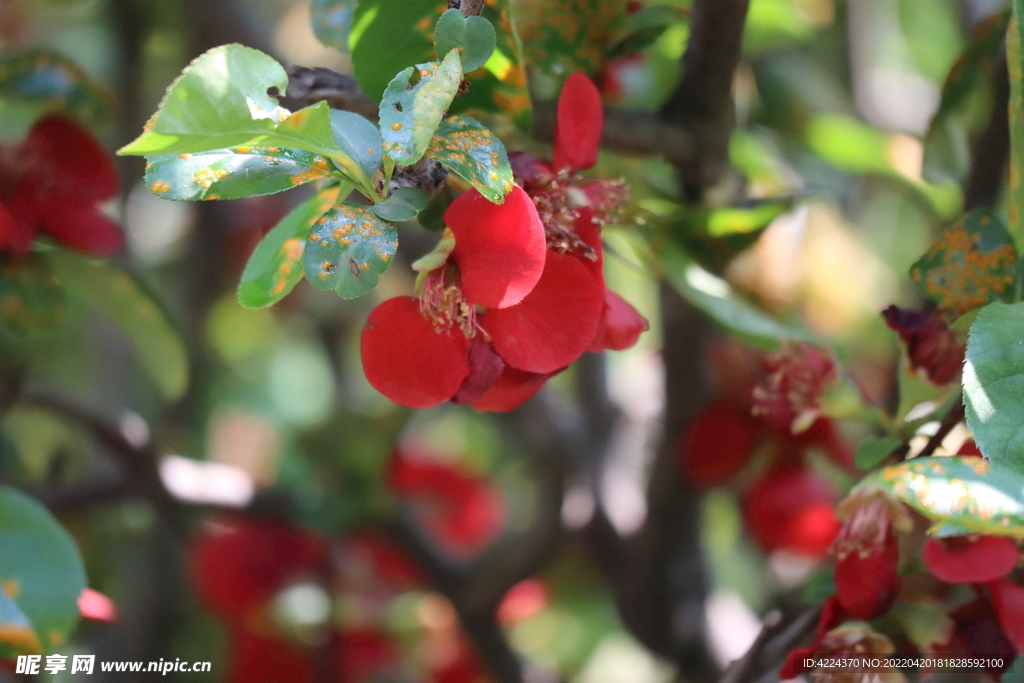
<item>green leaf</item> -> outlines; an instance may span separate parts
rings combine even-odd
[[[0,122],[0,134],[21,138],[35,120],[48,112],[61,111],[87,121],[94,122],[109,116],[115,98],[109,90],[90,78],[82,68],[62,54],[46,50],[34,50],[0,58]]]
[[[811,332],[797,325],[780,322],[737,295],[727,282],[696,264],[693,260],[678,249],[666,248],[664,255],[665,276],[670,285],[685,298],[722,326],[748,341],[761,347],[776,348],[780,340],[789,339],[821,342]]]
[[[361,88],[372,100],[378,101],[395,74],[409,65],[427,62],[432,59],[432,46],[429,36],[429,30],[438,11],[439,3],[435,0],[359,0],[350,38],[352,50],[353,70]]]
[[[154,194],[166,199],[181,200],[202,200],[231,199],[276,193],[328,176],[331,170],[325,158],[308,151],[289,148],[261,147],[239,147],[200,153],[150,157],[146,168],[145,181]]]
[[[626,19],[627,0],[510,0],[510,15],[524,54],[525,60],[547,74],[560,77],[559,82],[574,71],[597,73],[603,64],[607,48],[615,36],[619,35]]]
[[[969,155],[968,142],[963,120],[967,115],[968,103],[987,83],[995,60],[1005,35],[1010,11],[996,13],[978,24],[973,30],[966,46],[949,71],[942,89],[941,101],[932,119],[925,141],[924,158],[922,173],[925,179],[934,183],[962,180],[969,167]]]
[[[379,219],[368,207],[343,204],[331,209],[315,222],[307,244],[304,262],[306,276],[314,287],[325,290],[333,288],[342,298],[357,298],[374,288],[391,263],[398,246],[397,233],[394,224]]]
[[[49,650],[65,643],[78,618],[77,600],[86,584],[83,564],[74,541],[42,505],[14,489],[0,486],[0,562],[0,587],[7,597],[12,598],[20,611],[31,623],[43,649]]]
[[[439,65],[435,62],[416,65],[419,79],[414,85],[410,83],[415,69],[411,66],[398,74],[388,86],[380,105],[380,125],[385,155],[403,165],[412,165],[423,156],[444,116],[458,91],[462,78],[462,71],[458,50],[452,50]]]
[[[931,298],[949,315],[958,316],[1012,292],[1014,281],[1013,273],[1017,255],[1011,239],[1001,218],[987,210],[980,209],[971,212],[944,230],[926,253],[911,267],[910,276],[924,294]]]
[[[607,58],[611,59],[623,57],[634,54],[653,44],[664,32],[670,25],[682,21],[683,17],[676,8],[664,5],[649,5],[627,16],[623,29],[613,42],[608,51]]]
[[[349,50],[349,33],[351,28],[356,6],[356,0],[314,0],[311,8],[312,16],[312,28],[315,36],[324,45],[346,54]]]
[[[13,331],[22,335],[54,328],[63,317],[65,299],[63,290],[57,283],[47,262],[39,256],[30,255],[20,258],[11,256],[0,258],[0,320]]]
[[[31,623],[18,606],[6,593],[0,590],[0,658],[13,659],[19,655],[41,653],[42,649],[39,639],[32,627]]]
[[[376,216],[386,221],[396,222],[410,220],[426,207],[430,197],[421,189],[412,187],[403,187],[395,189],[386,201],[374,205],[370,208]]]
[[[461,176],[493,203],[501,203],[512,188],[513,175],[504,146],[493,133],[473,118],[459,115],[450,117],[442,122],[436,131],[425,154]]]
[[[308,237],[313,224],[336,203],[339,197],[345,197],[351,190],[351,184],[329,187],[307,200],[283,218],[262,240],[250,258],[242,275],[238,290],[238,298],[243,307],[254,309],[267,307],[274,304],[289,293],[303,276],[302,262]]]
[[[789,199],[781,201],[767,201],[751,208],[722,208],[710,210],[707,220],[707,233],[713,237],[720,237],[732,234],[757,232],[765,229],[772,221],[793,208],[793,199]]]
[[[854,456],[854,463],[860,469],[865,471],[872,469],[881,463],[898,447],[903,443],[900,439],[891,437],[868,438],[860,444]]]
[[[288,115],[268,93],[270,87],[284,93],[289,79],[280,64],[262,52],[235,43],[211,49],[195,59],[170,86],[157,111],[140,137],[119,151],[123,155],[146,155],[192,153],[256,143],[274,131],[276,125]]]
[[[1010,536],[1024,535],[1024,477],[996,463],[978,457],[958,456],[917,458],[885,468],[868,476],[854,489],[881,489],[934,521],[954,524],[973,533]]]
[[[383,162],[382,140],[376,125],[359,115],[351,112],[335,110],[330,110],[331,129],[337,146],[357,164],[367,179],[372,178]]]
[[[1018,249],[1024,252],[1024,183],[1021,178],[1024,173],[1024,118],[1018,114],[1024,110],[1024,50],[1022,50],[1022,32],[1024,32],[1024,0],[1012,0],[1013,11],[1006,37],[1007,62],[1010,84],[1010,96],[1009,111],[1017,114],[1010,116],[1010,150],[1008,204],[1009,230]]]
[[[1024,474],[1024,401],[1020,400],[1024,391],[1024,304],[993,303],[982,310],[971,327],[963,374],[964,401],[968,426],[973,431],[975,440],[984,455],[995,463]]]
[[[493,27],[488,20],[480,16],[466,17],[459,9],[448,9],[437,21],[434,31],[434,46],[438,61],[454,49],[458,50],[461,54],[462,65],[465,72],[470,72],[484,65],[494,51],[496,44],[496,35]]]
[[[69,251],[52,252],[48,257],[60,282],[68,292],[83,299],[110,317],[122,330],[129,340],[141,365],[149,375],[166,399],[172,400],[181,396],[187,387],[189,370],[186,350],[181,334],[167,313],[143,284],[127,272],[99,263],[90,261]]]

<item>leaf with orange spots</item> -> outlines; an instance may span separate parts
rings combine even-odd
[[[45,260],[37,256],[30,255],[23,258],[10,256],[0,259],[0,325],[20,335],[28,335],[32,333],[54,329],[63,318],[65,298],[63,290],[57,283],[51,270]]]
[[[314,34],[321,43],[345,53],[349,52],[349,35],[357,3],[356,0],[314,0],[311,9],[311,21]]]
[[[457,93],[463,76],[459,51],[453,48],[441,63],[433,62],[407,68],[397,75],[388,86],[380,105],[380,127],[385,155],[403,165],[410,165],[422,158],[445,114]],[[413,85],[413,76],[419,78]]]
[[[200,153],[149,157],[144,182],[157,197],[176,200],[198,200],[231,199],[270,194],[286,190],[330,175],[332,168],[324,157],[305,150],[271,147],[240,147]]]
[[[605,58],[605,50],[619,34],[626,18],[627,0],[510,0],[510,13],[516,31],[520,40],[526,61],[543,72],[563,78],[576,70],[593,74],[600,70]]]
[[[41,504],[12,488],[0,486],[0,568],[0,591],[15,603],[17,609],[30,623],[38,640],[34,643],[10,611],[0,608],[0,643],[12,644],[16,638],[26,650],[51,650],[63,643],[76,623],[79,615],[77,600],[86,584],[83,564],[74,541]]]
[[[380,219],[366,206],[342,204],[331,209],[314,222],[306,237],[304,264],[306,277],[315,288],[325,290],[335,290],[342,298],[356,298],[373,289],[392,261],[398,245],[397,231],[394,224]]]
[[[937,183],[962,180],[969,168],[968,129],[972,102],[979,91],[986,87],[1005,35],[1010,12],[996,12],[973,28],[967,44],[947,75],[938,109],[933,116],[925,139],[922,175],[928,182]]]
[[[913,508],[936,523],[932,530],[937,531],[954,525],[968,533],[1008,536],[1024,536],[1024,477],[1003,466],[978,457],[958,456],[915,458],[877,471],[867,477],[851,491],[850,496],[873,489],[881,489],[889,495]]]
[[[512,188],[512,170],[503,144],[493,133],[473,118],[466,116],[452,116],[440,124],[425,154],[462,177],[492,202],[501,203]]]
[[[934,300],[945,313],[954,318],[1012,293],[1014,284],[1014,270],[1017,254],[1010,236],[1002,219],[987,210],[975,210],[945,229],[925,255],[915,263],[910,272],[911,277],[923,294]]]
[[[1024,391],[1024,303],[1008,304],[997,302],[982,309],[971,326],[963,373],[963,391],[967,423],[974,433],[974,439],[983,454],[994,462],[1024,474],[1024,403],[1021,399]]]
[[[41,644],[30,622],[11,597],[0,589],[0,659],[13,659],[19,655],[28,654],[38,654],[42,652]]]
[[[242,275],[237,294],[239,301],[244,307],[254,309],[269,307],[289,294],[304,274],[303,257],[310,232],[314,223],[338,201],[339,197],[344,198],[352,191],[351,183],[343,183],[326,189],[308,199],[287,215],[265,236],[251,256]]]

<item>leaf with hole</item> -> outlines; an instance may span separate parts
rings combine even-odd
[[[934,300],[943,311],[952,316],[959,316],[1011,293],[1013,289],[1015,264],[1017,256],[1012,240],[1002,219],[988,210],[979,209],[969,213],[944,230],[926,253],[911,268],[910,275],[922,293]]]
[[[513,187],[513,175],[504,146],[493,133],[473,118],[466,116],[453,116],[442,122],[435,133],[425,154],[462,177],[492,202],[501,203]]]
[[[465,72],[470,72],[484,65],[493,53],[496,43],[496,35],[491,22],[480,16],[465,17],[459,9],[448,9],[438,20],[434,29],[434,46],[438,61],[455,48],[461,53],[462,67]]]
[[[425,208],[429,200],[428,196],[422,189],[411,187],[402,187],[394,190],[387,200],[372,207],[373,214],[386,221],[397,222],[410,220]]]
[[[1024,303],[1008,304],[997,302],[983,308],[971,326],[963,373],[963,392],[967,423],[974,435],[974,440],[984,455],[995,463],[1024,474],[1024,403],[1020,400],[1024,392]]]
[[[86,584],[83,563],[74,541],[42,505],[13,488],[0,486],[0,567],[0,592],[13,600],[17,609],[30,623],[37,639],[33,641],[21,626],[18,630],[18,643],[27,651],[51,650],[65,643],[79,616],[77,600]],[[0,612],[13,621],[19,621],[15,612],[0,606]]]
[[[1024,477],[996,463],[978,457],[958,456],[916,458],[884,468],[867,476],[853,491],[879,489],[908,505],[938,524],[936,530],[951,524],[970,533],[1011,536],[1024,535]]]
[[[342,204],[331,209],[315,221],[307,238],[304,260],[305,275],[316,289],[336,291],[342,298],[356,298],[373,289],[390,264],[398,245],[397,232],[394,224],[380,219],[366,206]]]
[[[380,128],[383,140],[384,153],[390,158],[403,165],[412,165],[423,156],[454,97],[462,81],[462,70],[458,50],[451,50],[441,63],[429,63],[407,68],[396,76],[388,86],[380,105]],[[410,83],[415,72],[419,79],[414,85]]]
[[[260,147],[237,147],[237,148],[187,154],[149,157],[144,180],[154,194],[162,198],[176,200],[202,200],[231,199],[270,194],[286,190],[330,175],[331,169],[325,157],[303,150],[288,148]]]
[[[263,238],[250,258],[242,275],[238,290],[238,300],[244,307],[254,309],[270,306],[284,298],[304,275],[303,257],[310,232],[314,223],[338,201],[339,197],[343,198],[351,192],[352,184],[344,183],[326,189],[310,198],[288,214]]]
[[[48,258],[59,281],[69,293],[85,301],[108,316],[124,333],[130,342],[140,364],[166,399],[172,400],[181,396],[187,387],[189,372],[188,358],[182,335],[168,313],[144,284],[129,273],[108,265],[91,261],[71,252],[62,251],[49,254]]]
[[[321,43],[344,53],[349,52],[349,36],[358,0],[313,0],[311,11],[311,21],[314,34]]]

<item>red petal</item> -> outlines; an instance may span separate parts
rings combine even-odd
[[[649,329],[649,323],[635,308],[616,293],[610,289],[606,288],[602,314],[595,337],[588,350],[592,352],[599,352],[605,349],[619,351],[632,347],[636,342],[641,334]]]
[[[471,404],[472,408],[478,411],[506,412],[521,405],[534,396],[555,373],[533,373],[506,366],[498,380],[478,399]]]
[[[804,663],[806,659],[811,658],[815,651],[813,647],[800,647],[794,649],[788,653],[785,661],[778,674],[780,681],[785,681],[797,678],[802,673],[808,670]]]
[[[36,123],[26,137],[21,150],[27,164],[26,181],[34,185],[41,194],[47,198],[70,199],[93,202],[111,199],[117,194],[118,188],[117,176],[111,155],[96,142],[89,133],[72,120],[58,116],[51,116]]]
[[[1000,579],[988,584],[997,617],[1004,632],[1019,654],[1024,652],[1024,587],[1005,579]]]
[[[830,484],[805,467],[772,470],[757,481],[746,494],[743,505],[743,512],[746,525],[754,539],[768,551],[784,549],[813,557],[824,557],[841,527],[833,512],[834,490]]]
[[[5,207],[0,203],[0,249],[12,251],[17,254],[25,254],[30,251],[39,220],[34,195],[28,187],[22,185],[22,190],[13,199],[9,205]]]
[[[108,596],[89,588],[85,588],[78,598],[77,603],[80,612],[83,618],[103,622],[112,623],[118,621],[118,611],[115,603]]]
[[[364,372],[369,383],[381,393],[396,403],[413,408],[426,408],[435,406],[452,398],[470,371],[467,356],[469,341],[455,328],[439,333],[421,313],[418,300],[410,297],[398,297],[383,302],[370,313],[361,341],[361,353]]]
[[[555,252],[549,252],[542,277],[533,290],[519,305],[505,309],[492,309],[484,315],[481,324],[490,335],[495,348],[509,365],[528,372],[547,373],[556,371],[574,362],[587,349],[595,334],[603,306],[603,286],[588,273],[586,267],[575,258]]]
[[[852,617],[862,620],[869,620],[884,614],[895,601],[900,584],[898,573],[898,548],[895,534],[889,528],[882,547],[869,549],[866,555],[853,551],[837,559],[835,570],[835,581],[840,604]]]
[[[470,370],[469,376],[464,380],[458,391],[452,400],[457,404],[465,404],[472,403],[482,397],[498,379],[501,375],[506,366],[502,358],[494,349],[493,345],[478,334],[473,339],[469,349],[468,358]]]
[[[724,483],[740,470],[747,461],[754,447],[759,423],[747,409],[738,408],[726,401],[716,401],[699,414],[689,423],[680,443],[680,463],[686,480],[696,486],[704,488]]]
[[[60,243],[83,254],[94,256],[107,256],[115,253],[123,247],[123,236],[119,227],[90,204],[69,200],[44,198],[39,208],[41,219],[40,228]]]
[[[395,641],[388,634],[370,629],[355,629],[339,631],[334,649],[336,660],[336,683],[364,683],[368,681],[385,679],[389,680],[401,673],[401,653]]]
[[[553,163],[556,172],[568,168],[574,171],[588,169],[596,163],[603,126],[603,110],[598,89],[588,77],[578,72],[571,75],[564,84],[559,100],[555,127]]]
[[[923,549],[923,559],[929,570],[934,576],[945,582],[955,584],[985,583],[1004,577],[1016,566],[1019,554],[1016,545],[1007,538],[994,536],[983,536],[974,541],[968,537],[930,538]]]
[[[225,678],[230,683],[269,683],[302,682],[310,680],[312,672],[312,660],[305,651],[293,645],[271,640],[242,629],[233,631],[228,657],[229,675]]]
[[[21,238],[22,228],[20,224],[4,205],[0,203],[0,250],[8,250],[23,251],[22,245],[26,241]],[[31,238],[27,241],[30,243]]]
[[[544,269],[546,246],[544,229],[533,202],[521,188],[515,186],[502,205],[494,204],[474,189],[463,194],[450,205],[445,214],[445,223],[453,232],[456,242],[452,256],[458,265],[462,276],[462,290],[466,298],[472,303],[492,308],[505,308],[519,303],[536,285]]]

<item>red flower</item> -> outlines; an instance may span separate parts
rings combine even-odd
[[[923,559],[930,572],[942,581],[954,584],[985,583],[1004,577],[1015,567],[1019,558],[1019,552],[1015,544],[1008,538],[995,536],[958,536],[946,538],[929,538],[923,550]]]
[[[391,459],[386,475],[389,487],[398,495],[414,504],[422,514],[424,524],[448,549],[457,553],[469,553],[479,549],[493,541],[501,531],[505,518],[504,502],[499,492],[484,478],[471,474],[458,466],[419,455],[400,454]]]
[[[923,371],[930,381],[938,385],[948,384],[960,373],[966,351],[965,336],[950,329],[941,315],[936,311],[927,312],[919,310],[905,309],[892,305],[881,312],[888,327],[897,332],[906,347],[912,369]]]
[[[596,164],[603,127],[604,117],[599,92],[593,82],[582,73],[577,72],[572,74],[566,81],[559,99],[555,127],[553,165],[556,172],[567,170],[578,171],[590,168]]]
[[[838,380],[838,373],[830,353],[825,353],[806,343],[784,343],[779,350],[765,357],[764,363],[769,374],[765,381],[754,389],[754,414],[763,416],[765,420],[780,430],[796,434],[806,429],[816,421],[821,411],[820,399],[825,389]]]
[[[784,549],[811,557],[821,557],[827,553],[840,527],[833,510],[836,494],[833,487],[806,467],[776,468],[763,476],[746,492],[743,503],[743,514],[747,529],[758,543],[768,552]]]
[[[267,638],[243,629],[233,629],[230,636],[227,661],[229,672],[226,680],[230,683],[305,683],[312,680],[313,666],[308,652],[296,645]]]
[[[209,609],[228,621],[240,621],[251,609],[260,607],[289,581],[318,573],[326,559],[327,549],[323,541],[298,528],[276,521],[239,520],[223,531],[204,531],[191,541],[189,553],[193,581],[197,594]]]
[[[69,119],[51,115],[37,122],[19,147],[0,149],[0,251],[11,251],[21,254],[28,252],[37,233],[44,233],[59,243],[84,254],[99,256],[112,254],[122,247],[123,239],[119,228],[98,210],[97,204],[111,199],[117,194],[118,184],[112,159],[85,130]]]
[[[340,631],[334,643],[336,683],[363,683],[376,680],[389,679],[401,673],[401,654],[395,640],[387,634],[371,629],[353,629]]]
[[[709,405],[689,423],[680,443],[680,464],[687,481],[696,486],[704,488],[725,483],[745,465],[756,443],[760,421],[751,415],[749,409],[737,406],[728,401],[718,400]]]
[[[834,546],[836,556],[835,581],[839,602],[848,613],[856,619],[869,620],[884,614],[895,601],[900,585],[898,570],[898,549],[894,526],[905,530],[910,524],[909,515],[903,505],[879,491],[855,491],[837,507],[843,523]]]
[[[1024,587],[1004,578],[988,583],[988,586],[993,606],[999,622],[1006,636],[1018,653],[1024,653]]]

